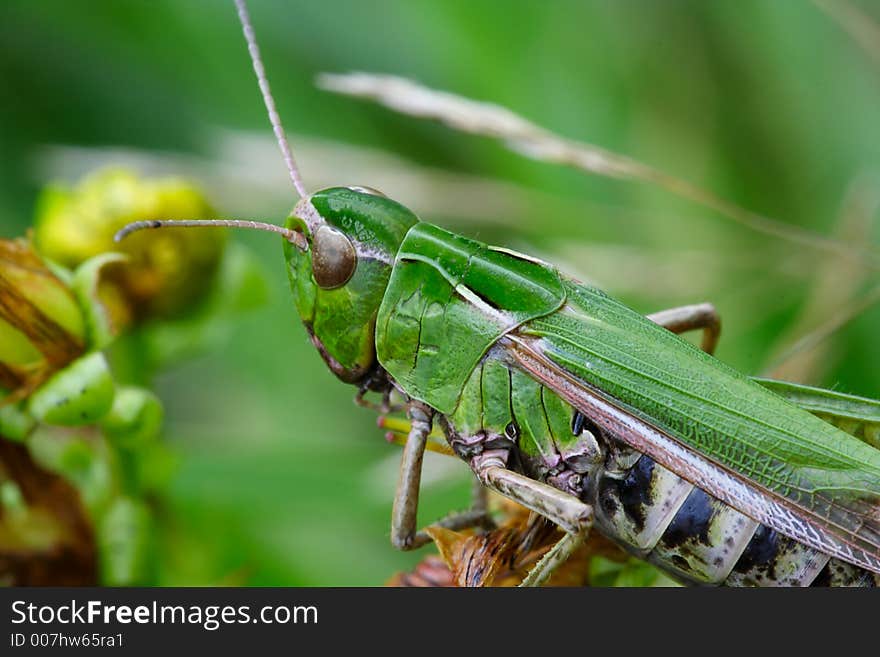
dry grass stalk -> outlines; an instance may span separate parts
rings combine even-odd
[[[825,252],[856,259],[872,269],[880,269],[880,255],[872,248],[855,243],[844,242],[746,210],[704,189],[631,158],[616,154],[591,144],[568,139],[536,125],[506,108],[495,104],[476,101],[447,92],[431,89],[405,78],[361,72],[344,74],[321,74],[317,85],[327,90],[373,101],[404,114],[435,120],[460,131],[500,139],[511,149],[534,159],[568,166],[588,173],[614,178],[654,184],[680,197],[704,206],[752,230]]]

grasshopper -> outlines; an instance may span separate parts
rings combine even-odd
[[[246,227],[280,234],[294,302],[313,344],[333,374],[358,388],[356,400],[364,404],[367,392],[402,396],[409,421],[392,513],[392,545],[408,551],[431,540],[416,524],[422,460],[433,429],[439,426],[451,450],[469,465],[481,487],[496,491],[562,528],[566,534],[531,570],[522,584],[541,585],[594,528],[684,583],[742,585],[873,585],[880,570],[880,450],[809,411],[857,415],[857,408],[816,389],[777,386],[775,392],[711,356],[721,324],[711,304],[689,306],[646,317],[538,259],[503,248],[489,246],[419,220],[409,209],[373,189],[355,186],[334,187],[309,194],[304,187],[278,116],[244,0],[235,1],[268,115],[299,199],[283,226],[243,220],[159,220],[132,223],[117,234],[117,240],[136,230],[169,226]],[[486,523],[485,498],[477,493],[472,509],[450,515],[436,524],[453,530]],[[876,404],[862,400],[875,415],[849,418],[876,434]],[[705,332],[701,350],[676,334],[697,328]]]

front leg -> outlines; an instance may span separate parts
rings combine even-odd
[[[411,427],[403,453],[400,466],[398,484],[394,500],[392,514],[391,540],[396,549],[407,550],[416,547],[416,534],[418,502],[422,464],[428,436],[432,427],[433,409],[419,402],[408,403],[407,413],[411,423]]]
[[[399,478],[392,511],[391,541],[394,547],[401,550],[415,549],[431,541],[431,537],[424,531],[417,531],[417,521],[418,503],[422,465],[428,437],[431,432],[434,410],[421,402],[409,401],[407,412],[411,424],[401,461]],[[450,514],[433,525],[453,530],[463,529],[487,524],[487,511],[483,492],[475,491],[475,507],[469,511]]]

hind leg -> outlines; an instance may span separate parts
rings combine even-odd
[[[721,328],[721,320],[716,308],[710,302],[673,308],[647,315],[647,318],[675,333],[679,334],[693,330],[703,330],[701,348],[709,354],[713,354],[719,340]]]

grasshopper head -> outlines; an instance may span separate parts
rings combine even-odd
[[[369,372],[376,359],[374,337],[376,316],[388,282],[397,252],[406,233],[419,220],[410,210],[374,190],[358,187],[334,187],[317,192],[299,201],[287,221],[287,228],[302,233],[308,245],[305,250],[285,239],[284,248],[289,278],[297,309],[314,344],[333,373],[348,384],[358,382]]]
[[[374,339],[376,317],[387,286],[398,250],[408,230],[419,221],[410,210],[374,190],[361,187],[334,187],[301,198],[288,218],[286,227],[257,221],[228,219],[206,220],[144,220],[127,224],[114,238],[117,242],[139,230],[172,227],[227,227],[256,229],[284,236],[284,253],[296,306],[313,342],[333,373],[346,383],[359,383],[370,371],[376,360]]]

